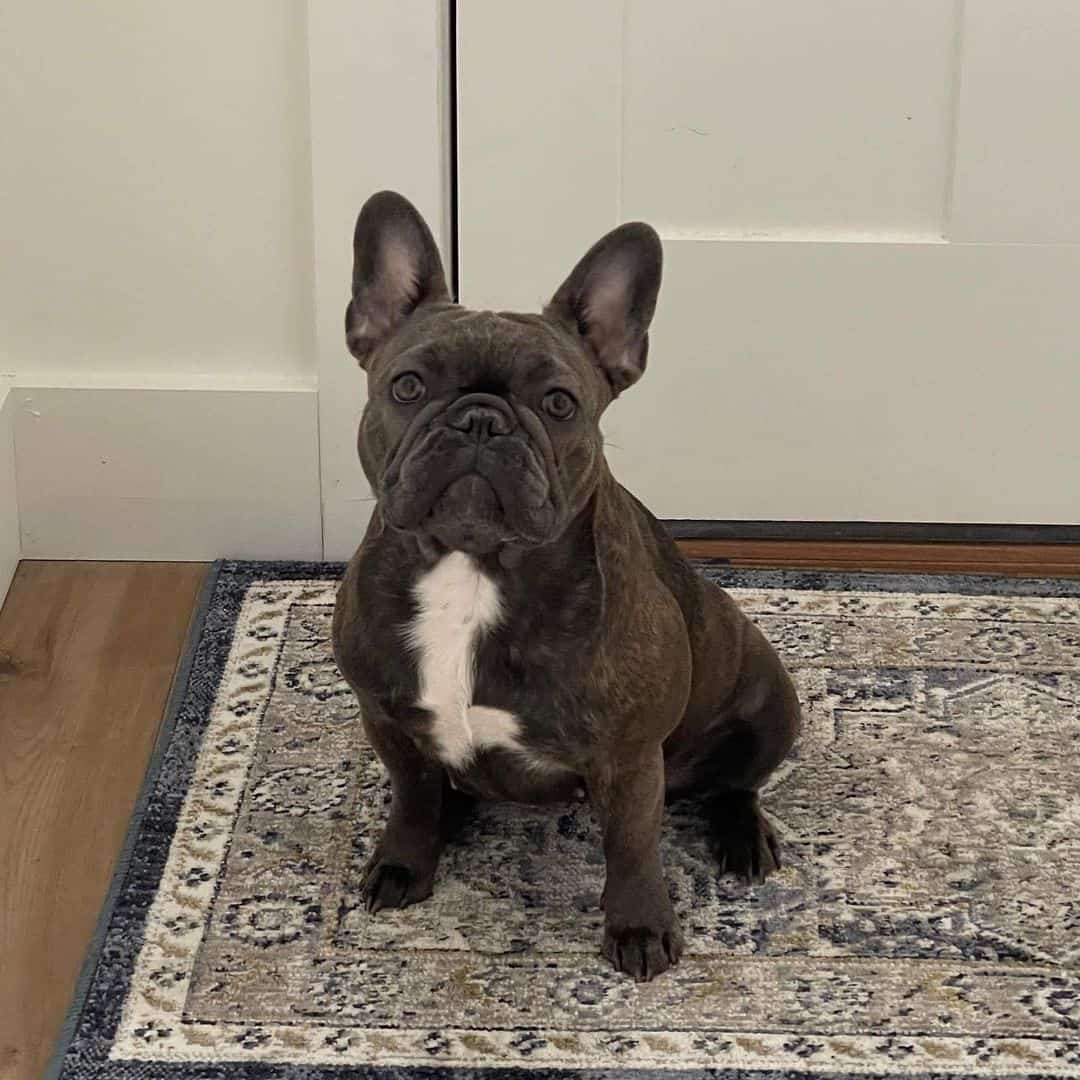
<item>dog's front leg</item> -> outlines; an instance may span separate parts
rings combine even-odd
[[[361,891],[369,911],[374,913],[384,908],[398,908],[422,901],[431,895],[435,871],[445,838],[443,823],[444,771],[438,763],[422,755],[412,739],[379,708],[369,701],[363,707],[364,728],[369,741],[390,774],[392,793],[390,813],[383,833],[365,868]]]
[[[664,765],[662,749],[659,744],[635,744],[614,749],[588,773],[589,796],[602,825],[607,878],[604,893],[605,922],[603,953],[619,969],[640,981],[648,981],[678,961],[682,948],[682,934],[668,894],[661,863],[659,846],[664,799]]]

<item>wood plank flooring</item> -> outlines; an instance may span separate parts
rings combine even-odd
[[[22,563],[0,616],[0,1080],[37,1080],[50,1055],[92,932],[143,776],[205,567],[198,564]],[[733,565],[933,572],[988,572],[1034,576],[1080,576],[1080,546],[859,543],[786,541],[685,541],[682,547],[692,556],[727,560]]]
[[[0,615],[0,1079],[37,1080],[49,1059],[127,827],[205,569],[204,565],[48,563],[23,562]]]
[[[945,542],[927,543],[873,541],[732,540],[686,540],[679,544],[692,557],[722,559],[734,566],[921,573],[991,573],[1010,576],[1059,577],[1080,576],[1080,545],[1056,544],[1022,544]]]

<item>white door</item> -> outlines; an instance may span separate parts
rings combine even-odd
[[[593,240],[621,220],[644,219],[665,239],[665,275],[645,379],[611,408],[606,427],[615,472],[662,517],[692,519],[1080,523],[1080,22],[1075,0],[832,0],[828,3],[799,0],[552,0],[528,5],[495,0],[460,0],[457,10],[459,253],[462,300],[475,306],[538,309]]]

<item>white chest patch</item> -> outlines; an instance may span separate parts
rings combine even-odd
[[[417,652],[420,694],[418,704],[435,715],[432,733],[443,761],[453,767],[464,767],[481,749],[499,747],[518,750],[519,722],[514,715],[499,709],[473,705],[476,647],[482,635],[497,625],[501,616],[501,600],[497,586],[466,553],[451,552],[417,582],[413,591],[420,610],[406,631],[407,644]]]

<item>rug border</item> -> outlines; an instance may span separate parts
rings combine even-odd
[[[43,1076],[45,1080],[61,1080],[101,958],[104,943],[129,871],[131,859],[183,706],[213,603],[220,589],[244,589],[258,580],[338,580],[346,564],[333,562],[219,560],[211,564],[203,581],[170,689],[163,717],[126,833],[54,1050]],[[318,1080],[330,1077],[355,1077],[359,1080],[434,1080],[443,1076],[463,1080],[566,1080],[577,1076],[600,1080],[714,1080],[719,1076],[751,1080],[874,1080],[903,1076],[911,1080],[986,1080],[982,1074],[877,1072],[856,1073],[812,1070],[751,1070],[716,1068],[665,1069],[484,1067],[432,1065],[313,1065],[261,1062],[137,1062],[111,1063],[115,1075],[153,1065],[155,1080],[195,1080],[198,1076],[255,1080]],[[909,574],[832,570],[776,570],[736,567],[710,559],[693,559],[692,563],[722,587],[839,591],[860,590],[878,592],[1055,597],[1080,597],[1080,579],[1012,577],[994,574]],[[994,1080],[1060,1080],[1055,1073],[1000,1073]],[[215,691],[223,673],[223,664],[211,670]]]
[[[959,595],[990,595],[1070,598],[1080,596],[1080,578],[1027,577],[984,573],[897,573],[886,571],[866,571],[744,568],[731,566],[723,560],[691,559],[693,565],[706,573],[707,578],[726,588],[785,588],[799,590],[844,591],[862,591],[892,593],[953,593]]]

